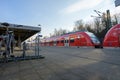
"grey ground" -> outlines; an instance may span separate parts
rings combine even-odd
[[[87,48],[79,48],[71,47],[73,48],[55,47],[42,47],[40,53],[41,51],[41,55],[45,56],[45,59],[31,60],[22,61],[5,63],[0,63],[0,80],[120,80],[120,48],[101,49]],[[28,53],[31,53],[31,51],[28,51]]]

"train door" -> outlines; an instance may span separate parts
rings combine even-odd
[[[64,40],[64,46],[68,47],[69,45],[69,40],[70,39],[66,38]]]
[[[55,47],[57,43],[56,39],[53,43],[53,44]]]

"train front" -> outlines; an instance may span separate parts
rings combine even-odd
[[[100,42],[96,36],[92,33],[90,32],[86,32],[87,35],[88,33],[89,38],[90,36],[91,41],[95,48],[99,48],[102,47]]]

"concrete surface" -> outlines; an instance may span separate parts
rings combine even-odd
[[[70,48],[58,47],[42,47],[41,55],[45,56],[45,59],[31,60],[22,61],[6,63],[0,63],[0,80],[120,80],[120,48],[95,49],[93,48],[78,48],[74,47]],[[28,54],[33,53],[32,51],[28,51]]]

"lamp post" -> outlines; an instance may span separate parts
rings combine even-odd
[[[42,35],[40,35],[40,32],[38,32],[36,37],[35,44],[36,42],[35,49],[35,55],[38,56],[39,56],[40,46],[40,37],[42,37]],[[37,26],[42,26],[40,24]],[[40,29],[40,31],[41,31],[41,30]]]

